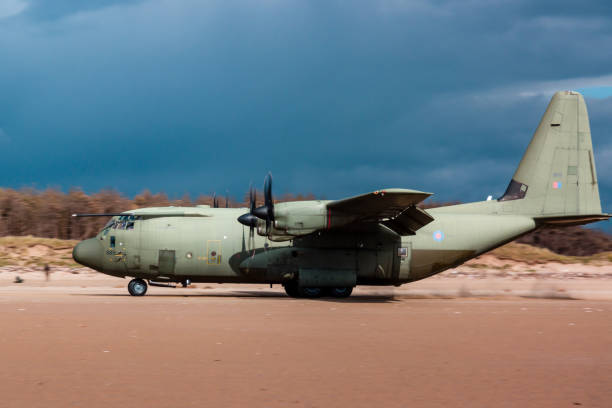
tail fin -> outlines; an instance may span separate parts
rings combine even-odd
[[[539,218],[553,220],[557,219],[561,223],[573,220],[582,223],[609,218],[602,213],[588,115],[585,102],[581,94],[570,91],[562,91],[554,95],[504,195],[498,201],[517,200],[513,210]],[[588,220],[590,216],[597,219]]]

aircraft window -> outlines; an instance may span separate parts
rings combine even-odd
[[[103,230],[106,230],[112,228],[115,224],[115,219],[113,218],[111,218],[105,225],[103,228]]]
[[[109,220],[102,230],[117,229],[134,229],[134,221],[140,220],[143,218],[140,216],[135,216],[131,215],[129,216],[121,216],[117,218],[113,218]]]
[[[508,186],[504,194],[498,201],[504,201],[515,200],[524,198],[528,189],[528,186],[524,184],[518,182],[513,179]]]
[[[111,236],[110,239],[110,246],[111,248],[115,248],[115,236]]]

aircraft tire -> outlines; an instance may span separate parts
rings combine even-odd
[[[314,287],[298,287],[298,289],[299,297],[306,298],[316,298],[320,297],[323,293],[323,292],[322,288]]]
[[[283,285],[286,293],[289,297],[296,298],[300,297],[298,290],[297,284],[293,282],[291,282]]]
[[[147,286],[146,282],[142,279],[136,278],[130,281],[128,285],[128,292],[133,296],[143,296],[146,294],[147,290]]]
[[[336,287],[334,288],[330,288],[326,290],[327,294],[330,296],[337,298],[346,298],[350,296],[352,292],[353,288],[351,287]]]

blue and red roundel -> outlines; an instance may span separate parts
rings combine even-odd
[[[440,230],[437,230],[433,232],[433,237],[434,241],[440,242],[444,240],[444,232]]]

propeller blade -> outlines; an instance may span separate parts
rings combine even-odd
[[[272,177],[269,172],[264,181],[264,205],[256,208],[256,191],[250,184],[249,193],[249,213],[241,215],[237,220],[244,225],[251,227],[251,231],[256,227],[259,219],[265,220],[266,230],[266,235],[270,233],[271,227],[271,222],[274,221],[274,204],[272,194]]]
[[[272,176],[270,172],[269,172],[267,176],[268,183],[267,184],[266,198],[266,202],[265,204],[268,209],[268,218],[270,221],[274,221],[274,203],[272,193]]]
[[[250,185],[249,190],[249,206],[251,215],[256,207],[256,193],[253,188],[252,185]]]
[[[273,206],[272,191],[272,177],[271,173],[268,173],[265,180],[264,185],[264,194],[265,200],[264,205],[267,207],[272,208]]]
[[[259,218],[267,221],[268,227],[270,221],[274,221],[274,206],[272,194],[272,177],[270,172],[265,178],[264,185],[264,205],[256,208],[251,212]]]

